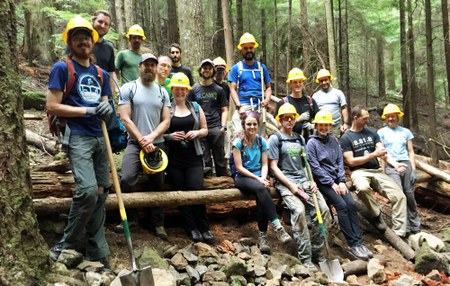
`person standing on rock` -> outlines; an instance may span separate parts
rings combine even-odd
[[[385,173],[391,177],[402,189],[407,199],[407,212],[408,219],[407,234],[415,234],[420,232],[420,218],[417,211],[417,205],[414,194],[414,186],[416,179],[415,155],[412,140],[414,137],[410,130],[399,125],[400,120],[404,114],[396,104],[389,104],[385,107],[381,117],[385,120],[386,126],[377,131],[381,140],[386,148],[387,152],[396,162],[405,164],[406,166],[404,170],[396,170],[391,164],[385,164]]]
[[[63,40],[69,46],[69,53],[64,60],[58,62],[54,65],[50,74],[47,97],[47,109],[49,114],[65,118],[67,122],[65,134],[68,134],[68,155],[76,184],[76,188],[71,205],[66,228],[62,240],[50,249],[50,258],[57,260],[64,249],[75,249],[81,245],[85,246],[85,255],[87,260],[98,261],[102,263],[106,269],[111,269],[108,260],[110,252],[104,231],[105,213],[104,203],[111,187],[110,178],[110,168],[105,143],[101,129],[101,120],[107,120],[113,112],[112,108],[107,99],[112,93],[107,76],[100,77],[98,68],[92,64],[92,54],[93,46],[98,38],[98,33],[93,28],[91,23],[79,15],[68,21],[66,28],[62,35]],[[75,73],[75,81],[73,86],[67,94],[63,94],[68,83],[68,73],[69,63],[73,66]],[[87,236],[84,241],[83,232]],[[100,70],[106,75],[106,71]]]
[[[233,143],[232,156],[229,161],[234,160],[235,172],[234,177],[235,185],[242,193],[256,196],[257,210],[257,218],[259,233],[259,248],[262,253],[269,254],[271,251],[267,235],[268,224],[271,223],[276,233],[278,240],[284,244],[292,241],[291,236],[286,232],[277,216],[275,205],[268,190],[270,183],[267,178],[268,172],[268,147],[265,139],[257,133],[259,125],[259,113],[252,111],[243,113],[241,121],[243,131],[241,135],[236,138]]]
[[[312,193],[316,193],[321,213],[326,225],[329,215],[329,209],[321,193],[317,192],[317,188],[315,183],[312,179],[308,180],[305,169],[305,163],[302,159],[302,152],[306,152],[305,147],[305,140],[300,134],[293,132],[294,127],[299,115],[293,105],[289,103],[285,103],[280,107],[276,118],[280,126],[280,130],[270,136],[268,143],[269,149],[269,154],[270,168],[276,180],[275,186],[291,213],[290,215],[293,235],[297,245],[297,249],[298,257],[304,266],[314,272],[318,270],[314,263],[325,261],[323,254],[324,243],[324,239],[321,235],[313,200]],[[310,215],[312,223],[311,235],[307,225],[306,214]]]
[[[340,227],[348,243],[350,254],[356,259],[367,260],[373,256],[373,253],[365,246],[359,225],[357,208],[354,200],[345,183],[345,176],[342,151],[337,138],[330,134],[333,122],[332,115],[328,110],[321,110],[316,115],[313,121],[316,130],[316,134],[311,136],[306,147],[311,170],[320,192],[336,210]]]

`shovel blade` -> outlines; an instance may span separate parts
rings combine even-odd
[[[155,286],[151,267],[149,266],[146,267],[142,269],[133,271],[127,274],[120,276],[121,285],[124,286]]]
[[[326,261],[320,262],[319,263],[320,270],[327,276],[330,282],[340,282],[344,281],[344,273],[342,268],[338,260],[336,259],[335,259],[331,261],[327,259]]]

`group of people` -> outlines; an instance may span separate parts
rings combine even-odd
[[[420,231],[420,223],[413,193],[415,169],[411,132],[398,125],[403,113],[394,105],[388,105],[383,113],[387,126],[377,132],[365,127],[369,114],[367,108],[356,105],[349,116],[344,94],[330,85],[333,77],[328,70],[319,70],[316,80],[322,88],[311,97],[303,95],[303,86],[306,76],[296,67],[289,72],[287,82],[293,92],[278,103],[275,118],[265,111],[271,100],[270,74],[266,66],[255,59],[255,49],[259,46],[253,35],[246,33],[241,37],[237,47],[244,58],[231,68],[227,83],[223,82],[230,68],[222,58],[203,60],[198,67],[199,81],[194,84],[190,69],[181,64],[181,46],[172,43],[168,55],[157,57],[149,53],[140,54],[141,43],[146,39],[143,28],[134,24],[125,36],[130,41],[130,49],[119,52],[115,58],[112,45],[103,39],[111,23],[111,17],[107,11],[97,11],[91,22],[78,16],[68,22],[62,37],[68,47],[66,59],[72,62],[76,71],[75,86],[65,95],[68,78],[68,66],[66,61],[57,62],[52,69],[48,86],[47,109],[50,114],[66,118],[70,134],[68,138],[68,154],[76,184],[76,188],[63,238],[50,251],[51,257],[56,260],[63,249],[78,249],[83,242],[87,259],[101,262],[108,268],[109,250],[104,231],[105,212],[104,202],[111,187],[106,149],[100,126],[114,112],[107,99],[118,93],[120,117],[129,135],[122,162],[120,186],[124,192],[133,192],[143,168],[142,156],[159,152],[168,153],[168,165],[165,171],[148,172],[148,191],[162,191],[166,180],[176,190],[203,190],[204,175],[226,176],[228,172],[224,142],[228,117],[228,100],[233,100],[237,109],[233,116],[234,140],[232,144],[232,156],[236,167],[235,184],[242,192],[255,195],[257,204],[258,239],[261,252],[270,253],[267,231],[270,222],[279,240],[284,243],[296,240],[299,259],[312,271],[318,270],[313,263],[325,260],[322,251],[325,243],[321,238],[312,196],[317,196],[321,213],[327,223],[330,212],[327,202],[336,208],[341,228],[348,242],[350,253],[357,258],[366,260],[373,255],[364,244],[358,224],[355,202],[345,184],[344,163],[351,167],[355,191],[368,208],[378,229],[382,230],[386,228],[371,190],[376,190],[389,199],[393,206],[393,230],[400,236]],[[209,227],[205,205],[180,206],[188,236],[194,241],[214,242],[215,238]],[[269,172],[275,179],[275,186],[291,213],[293,239],[287,232],[277,216],[275,205],[267,189],[270,185]],[[160,238],[167,239],[162,208],[153,206],[150,210],[150,226]],[[266,120],[274,120],[279,129],[266,140],[261,127]],[[102,68],[105,80],[100,79],[94,62]],[[385,173],[378,167],[378,157],[384,163]],[[310,234],[308,228],[308,218],[314,223]],[[86,241],[82,238],[81,233],[86,233]],[[113,82],[121,81],[120,87]]]

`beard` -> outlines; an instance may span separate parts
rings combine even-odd
[[[89,59],[91,55],[92,49],[93,48],[85,44],[80,44],[74,48],[70,47],[73,56],[80,59]]]
[[[205,76],[205,73],[200,73],[200,77],[206,80],[208,80],[212,78],[212,73],[208,74],[210,75]]]
[[[155,75],[153,73],[149,72],[145,73],[141,76],[143,82],[153,82],[155,79]]]
[[[243,57],[244,59],[249,61],[254,59],[255,55],[255,53],[251,52],[247,52],[247,53],[243,55]]]
[[[180,58],[175,56],[171,58],[172,62],[179,62],[180,60]]]

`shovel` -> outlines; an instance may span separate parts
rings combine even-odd
[[[105,121],[101,121],[102,132],[104,137],[113,180],[114,187],[119,206],[120,214],[124,231],[126,242],[127,240],[128,249],[130,254],[132,267],[132,271],[130,273],[120,276],[121,286],[155,286],[151,266],[148,266],[140,270],[137,261],[134,255],[130,232],[125,209],[122,197],[118,176],[113,157],[112,149],[110,143],[109,137]]]
[[[327,236],[327,232],[323,221],[318,202],[316,193],[313,191],[312,195],[316,212],[318,220],[320,232],[324,239],[325,244],[326,256],[326,261],[320,262],[319,263],[320,270],[327,276],[330,282],[340,282],[344,281],[344,273],[342,267],[337,259],[330,260],[328,259],[329,255],[329,246]],[[308,180],[311,181],[312,177],[310,168],[307,157],[306,150],[302,150],[302,155],[304,159],[307,172]]]

